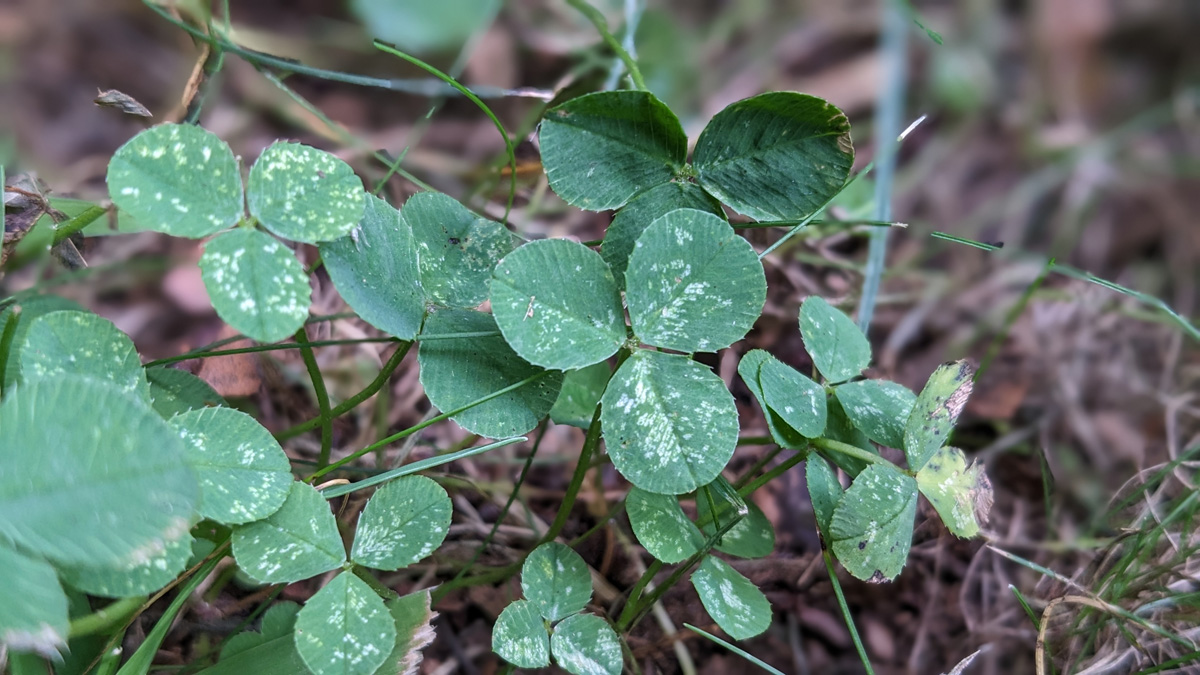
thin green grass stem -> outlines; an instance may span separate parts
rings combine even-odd
[[[646,85],[635,59],[621,44],[611,32],[606,19],[602,13],[584,0],[567,0],[568,4],[580,12],[592,23],[604,41],[624,63],[635,88],[641,91],[649,91]]]
[[[892,216],[891,201],[895,172],[897,143],[892,140],[898,138],[904,107],[907,72],[907,38],[909,30],[908,16],[899,0],[885,0],[882,5],[881,56],[884,69],[875,111],[874,131],[877,169],[874,197],[874,218],[879,221],[890,221]],[[857,324],[864,335],[868,332],[885,266],[889,228],[871,230],[867,262],[864,276]]]
[[[832,556],[822,541],[822,555],[835,595],[841,613],[845,623],[851,635],[852,641],[868,675],[874,675],[874,671],[852,617],[837,575]]]
[[[432,425],[450,418],[460,413],[521,388],[538,380],[555,371],[543,371],[494,392],[455,409],[437,415],[409,428],[380,440],[337,461],[313,473],[305,480],[310,484],[319,478],[374,451],[382,448],[396,441],[418,432]]]
[[[387,361],[373,380],[362,390],[347,399],[329,411],[331,417],[336,418],[358,406],[380,390],[403,360],[413,344],[412,342],[403,342]],[[306,422],[301,423],[275,435],[276,439],[280,441],[286,440],[322,425],[322,417],[318,416]]]
[[[380,338],[365,338],[312,341],[304,345],[297,343],[280,343],[205,352],[190,352],[180,355],[160,359],[146,363],[144,368],[151,368],[193,359],[231,355],[255,353],[328,346],[397,342],[396,338],[382,337]],[[248,338],[244,336],[238,336],[221,341],[227,344]]]
[[[1041,286],[1055,265],[1055,259],[1051,258],[1047,264],[1033,282],[1029,284],[1018,300],[1007,312],[1003,325],[991,341],[982,361],[974,376],[974,382],[978,383],[998,355],[1003,344],[1016,321],[1024,311],[1034,294]]]
[[[597,404],[571,480],[567,488],[555,517],[548,529],[539,541],[538,545],[554,541],[567,523],[572,509],[590,466],[591,457],[599,443],[601,436],[601,405]]]
[[[505,147],[511,173],[510,178],[510,187],[503,221],[506,225],[515,199],[516,188],[517,170],[514,145],[511,138],[503,125],[498,118],[486,104],[469,89],[459,83],[456,79],[419,59],[381,41],[376,40],[373,45],[379,50],[402,59],[428,72],[461,93],[479,108],[492,122],[502,137]]]
[[[692,631],[721,646],[766,671],[775,675],[784,675],[781,671],[766,663],[751,654],[724,640],[695,626],[685,622],[684,627]]]
[[[306,328],[301,326],[294,335],[294,339],[299,346],[301,355],[313,386],[314,394],[318,406],[319,420],[321,431],[321,444],[317,462],[317,469],[323,468],[328,464],[332,446],[332,421],[335,417],[331,414],[331,410],[328,392],[319,366],[316,361],[313,349],[307,335]]]
[[[360,481],[348,484],[334,485],[321,490],[321,495],[328,500],[374,486],[405,476],[414,474],[502,447],[527,440],[523,435],[494,442],[490,444],[468,448],[418,461],[380,473]]]

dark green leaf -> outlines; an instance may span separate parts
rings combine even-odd
[[[792,92],[771,92],[731,104],[713,118],[697,140],[693,160],[700,185],[737,211],[760,221],[801,219],[816,211],[843,187],[855,158],[848,119],[838,108],[819,98]]]
[[[295,646],[307,666],[316,675],[371,675],[383,664],[394,647],[396,640],[395,620],[386,607],[382,598],[361,579],[349,572],[338,575],[306,602],[297,616],[295,627]]]
[[[143,227],[181,237],[201,238],[234,225],[243,215],[242,185],[237,162],[229,146],[213,134],[195,125],[162,124],[143,131],[118,149],[109,163],[107,181],[111,197],[117,208],[132,215]]]
[[[744,337],[761,313],[766,297],[766,282],[763,269],[753,248],[720,217],[693,209],[677,209],[655,220],[638,239],[626,275],[626,295],[634,332],[642,341],[655,346],[686,352],[704,351],[715,352]]]
[[[540,614],[549,621],[558,621],[585,608],[592,596],[591,578],[586,564],[577,553],[565,545],[555,542],[540,545],[527,557],[522,567],[521,584],[525,597],[536,606]]]
[[[799,324],[806,348],[816,367],[827,381],[834,383],[844,381],[857,376],[869,365],[871,358],[871,348],[867,339],[851,319],[818,296],[810,296],[800,305]]]
[[[575,675],[620,675],[622,671],[622,652],[619,638],[609,624],[598,616],[590,614],[578,614],[565,619],[555,627],[551,640],[551,647],[555,660],[560,667]]]
[[[508,605],[500,614],[493,629],[492,644],[493,651],[507,661],[521,668],[541,668],[550,665],[550,637],[544,622],[535,605],[527,600],[517,600]]]
[[[834,511],[830,526],[831,548],[835,556],[850,573],[861,580],[877,583],[894,579],[904,566],[910,549],[917,504],[917,484],[913,478],[887,465],[871,464],[857,477],[846,491]]]
[[[277,141],[263,151],[250,172],[247,185],[247,201],[250,212],[267,229],[282,238],[312,244],[339,239],[349,234],[362,219],[366,199],[362,183],[348,164],[331,154],[302,144]]]
[[[426,311],[426,302],[419,278],[416,249],[411,228],[398,211],[379,198],[368,195],[365,211],[358,227],[348,236],[320,245],[322,260],[340,294],[361,318],[382,331],[404,340],[411,340],[418,334]]]
[[[626,498],[626,509],[634,534],[645,549],[658,560],[670,564],[678,563],[699,551],[705,540],[696,524],[687,518],[675,496],[653,493],[634,487],[629,492]]]
[[[683,356],[644,350],[639,350],[629,357],[612,378],[602,399],[602,428],[608,451],[617,470],[635,485],[647,491],[668,494],[686,493],[714,480],[731,457],[737,444],[738,420],[733,400],[720,377],[707,368]]]
[[[626,326],[621,299],[610,270],[598,253],[578,243],[561,239],[546,239],[525,244],[504,257],[495,267],[491,284],[491,300],[494,317],[508,344],[526,361],[549,369],[568,370],[599,363],[616,352],[626,339]]]
[[[759,558],[767,556],[775,551],[775,536],[772,524],[759,507],[746,499],[747,515],[722,536],[715,547],[719,551],[731,555],[744,558]],[[718,505],[721,516],[715,521],[711,521],[702,527],[705,535],[710,536],[716,532],[719,525],[736,516],[732,509],[725,509]],[[708,500],[701,495],[697,495],[696,503],[698,511],[698,518],[702,522],[709,516],[711,509]]]
[[[835,393],[849,419],[871,439],[887,447],[903,448],[905,426],[917,397],[903,385],[885,380],[863,380],[842,384],[835,389]]]
[[[772,613],[768,600],[754,584],[723,561],[707,555],[690,578],[707,612],[726,633],[737,640],[744,640],[763,633],[770,625]]]
[[[830,537],[830,527],[835,509],[842,497],[844,491],[838,480],[835,472],[826,460],[818,455],[811,455],[806,463],[806,481],[815,516],[820,533],[827,541]]]
[[[599,403],[604,390],[611,375],[611,367],[603,362],[577,370],[570,371],[565,374],[560,394],[550,412],[550,418],[557,424],[569,425],[587,429],[591,424],[596,407]]]
[[[775,442],[783,448],[798,449],[807,447],[809,441],[768,406],[760,381],[761,365],[774,357],[762,349],[754,349],[742,356],[738,366],[738,373],[758,402],[764,413],[770,434]]]
[[[421,382],[430,401],[441,411],[453,410],[536,375],[544,373],[540,378],[511,392],[455,415],[452,419],[467,430],[489,438],[506,438],[528,432],[550,411],[561,387],[562,373],[548,372],[521,359],[504,341],[490,315],[468,310],[442,310],[431,315],[426,322],[418,355]],[[450,337],[458,334],[467,334],[463,337]]]
[[[234,528],[232,536],[232,548],[235,560],[245,573],[261,583],[288,583],[303,580],[341,566],[346,560],[342,541],[328,504],[315,488],[300,482],[294,482],[286,502],[268,518]]]
[[[444,540],[449,530],[452,512],[451,502],[445,490],[434,481],[423,476],[406,476],[387,483],[376,491],[363,510],[358,522],[351,558],[357,564],[380,570],[398,570],[428,557]]]
[[[411,226],[417,251],[420,280],[428,301],[438,305],[460,308],[475,307],[487,299],[489,282],[495,264],[512,249],[512,236],[501,224],[479,216],[449,196],[432,192],[423,192],[414,195],[405,203],[401,212],[403,219]]]
[[[676,209],[689,208],[709,212],[724,219],[724,213],[718,201],[693,183],[670,181],[646,190],[630,201],[616,215],[605,232],[601,254],[610,267],[619,288],[625,288],[625,272],[636,241],[654,220]]]
[[[4,330],[6,325],[15,314],[17,323],[13,333],[9,350],[6,355],[0,355],[5,357],[5,366],[3,382],[5,391],[20,380],[19,354],[21,345],[25,342],[25,336],[33,319],[39,316],[57,311],[69,311],[88,312],[85,308],[73,301],[54,295],[37,295],[25,299],[4,308],[0,313],[0,335]]]
[[[904,448],[910,469],[920,471],[935,452],[947,443],[950,434],[973,389],[974,368],[965,360],[944,363],[937,368],[918,397],[908,418],[904,434]]]
[[[772,357],[765,360],[760,367],[759,382],[770,409],[800,434],[808,438],[822,437],[826,427],[827,417],[826,394],[824,388],[785,364]]]
[[[268,430],[246,413],[228,407],[212,407],[190,411],[171,418],[170,423],[185,442],[187,449],[184,459],[193,470],[200,485],[201,497],[199,512],[202,516],[226,525],[241,524],[265,518],[281,507],[288,496],[293,482],[290,463],[282,448]]]
[[[208,242],[199,262],[204,283],[217,314],[232,327],[261,342],[274,342],[290,336],[303,325],[308,315],[311,293],[308,278],[296,257],[277,240],[262,231],[240,228],[215,237]]]
[[[199,494],[191,471],[179,460],[185,449],[177,434],[143,400],[130,396],[111,384],[80,377],[63,377],[29,381],[5,397],[0,412],[4,441],[0,457],[0,537],[60,564],[106,565],[137,562],[154,557],[187,534]]]
[[[166,367],[147,368],[145,374],[150,386],[150,398],[153,408],[166,420],[177,414],[191,410],[227,405],[224,399],[203,380],[187,371]]]
[[[573,99],[547,111],[541,123],[539,138],[543,164],[551,188],[568,203],[583,209],[597,211],[618,208],[643,191],[672,179],[685,163],[687,149],[687,138],[679,121],[667,106],[646,91],[610,91],[590,94]]]

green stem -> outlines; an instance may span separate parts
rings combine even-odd
[[[878,168],[874,193],[875,219],[882,221],[891,220],[891,201],[896,162],[897,139],[900,134],[900,123],[903,112],[906,86],[908,18],[899,0],[885,0],[882,4],[882,60],[885,65],[875,115],[875,142]],[[864,275],[858,320],[859,329],[866,335],[871,322],[877,295],[886,263],[886,254],[889,229],[882,228],[871,231],[867,263]]]
[[[295,343],[282,343],[278,344],[258,345],[251,347],[203,352],[190,352],[149,362],[143,367],[150,368],[198,358],[205,358],[228,355],[299,349],[302,345]],[[342,345],[396,342],[396,338],[360,338],[358,339],[349,339],[313,341],[307,343],[307,347],[318,347]],[[239,336],[221,341],[225,343],[234,342],[243,339],[248,339],[244,336]]]
[[[577,462],[575,470],[554,520],[538,544],[552,542],[566,525],[577,496],[589,469],[591,455],[599,443],[601,432],[600,415],[602,406],[598,403],[594,411],[593,417]]]
[[[748,469],[743,474],[741,478],[735,483],[735,487],[740,488],[750,481],[757,473],[780,453],[784,449],[780,446],[776,446],[767,452]]]
[[[403,52],[376,39],[374,44],[376,48],[384,52],[400,58],[428,72],[452,87],[476,105],[492,122],[502,137],[505,146],[510,168],[510,188],[504,216],[504,223],[506,224],[512,208],[516,192],[517,168],[514,145],[511,138],[502,123],[486,104],[469,89],[460,84],[456,79],[419,59]]]
[[[471,558],[450,581],[453,582],[465,576],[467,571],[473,567],[493,540],[501,524],[507,516],[531,468],[541,443],[545,436],[546,423],[543,422],[538,436],[528,455],[519,475],[510,492],[505,504],[489,532],[483,540]]]
[[[824,450],[838,453],[859,459],[869,463],[884,465],[903,473],[905,471],[888,460],[880,456],[852,445],[826,438],[817,438],[810,441],[811,445]]]
[[[327,388],[306,332],[306,328],[300,327],[294,335],[294,339],[300,347],[300,352],[313,386],[314,392],[318,407],[321,432],[321,445],[317,461],[318,469],[325,467],[328,463],[332,447],[332,416]]]
[[[873,669],[855,625],[844,596],[842,589],[838,580],[832,557],[822,539],[822,556],[834,590],[838,605],[851,635],[853,643],[868,675],[874,675]]]
[[[109,210],[93,205],[69,220],[55,226],[52,239],[52,246],[58,245],[106,214]]]
[[[643,591],[656,575],[660,572],[664,565],[661,561],[656,559],[648,566],[646,570],[630,590],[629,597],[616,623],[617,633],[624,633],[628,622],[632,622],[638,611]]]
[[[1051,258],[1036,279],[1027,287],[1018,300],[1010,309],[1006,315],[1004,324],[992,340],[973,378],[974,383],[978,383],[999,352],[1012,327],[1023,312],[1032,297],[1045,281],[1055,264],[1055,259]]]
[[[3,395],[3,390],[6,374],[6,368],[8,360],[8,356],[12,348],[16,328],[20,318],[21,310],[19,307],[14,307],[10,313],[8,319],[0,332],[0,399]]]
[[[413,343],[405,341],[384,364],[377,376],[362,390],[329,411],[330,418],[337,418],[356,407],[380,390],[388,380],[407,354]],[[319,416],[285,430],[275,435],[276,439],[280,441],[286,440],[322,425],[323,416]]]
[[[803,452],[800,452],[788,458],[759,477],[738,488],[738,493],[743,497],[748,496],[765,484],[807,458],[809,453]]]
[[[226,39],[210,35],[174,18],[154,0],[143,0],[144,4],[166,21],[200,41],[208,44],[212,47],[237,56],[250,63],[276,68],[283,71],[331,81],[416,95],[430,97],[457,93],[455,89],[434,81],[405,79],[386,79],[327,70],[308,66],[293,60],[274,56],[266,53],[244,48]],[[474,89],[475,95],[486,98],[527,97],[549,100],[554,96],[553,92],[527,88],[509,89],[478,85]]]
[[[432,592],[432,601],[434,605],[451,592],[460,588],[482,585],[489,585],[509,578],[520,571],[524,562],[525,556],[520,559],[504,567],[493,568],[479,574],[460,578],[456,578],[440,585]]]
[[[119,599],[92,613],[78,618],[71,621],[68,633],[68,637],[72,639],[105,632],[114,627],[124,624],[142,605],[147,600],[146,595]]]
[[[637,63],[610,31],[606,19],[602,13],[583,0],[567,0],[568,4],[583,14],[595,27],[605,42],[624,63],[637,90],[644,91],[649,91],[645,83]]]
[[[354,461],[367,454],[462,412],[519,389],[540,379],[555,371],[543,371],[471,402],[458,408],[442,413],[416,425],[378,441],[337,461],[313,473],[305,481],[311,484],[318,478]]]

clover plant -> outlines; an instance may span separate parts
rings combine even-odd
[[[538,136],[549,186],[567,203],[586,210],[617,210],[599,250],[564,238],[528,242],[442,193],[419,192],[397,209],[367,192],[348,164],[315,148],[281,140],[265,148],[242,181],[242,168],[227,144],[196,125],[163,124],[141,132],[115,153],[107,173],[112,202],[143,229],[206,241],[199,265],[214,308],[233,328],[262,343],[299,335],[309,317],[309,272],[292,251],[296,244],[315,245],[336,288],[361,319],[398,340],[418,343],[419,378],[431,403],[470,433],[511,443],[546,419],[589,429],[581,465],[601,438],[614,467],[631,485],[624,504],[633,534],[656,561],[613,617],[584,613],[593,588],[586,562],[551,534],[521,565],[522,598],[502,610],[492,636],[495,653],[520,668],[557,664],[575,674],[622,672],[622,637],[671,586],[687,576],[709,615],[731,638],[745,639],[767,631],[773,614],[766,596],[722,556],[761,558],[775,549],[771,523],[746,496],[762,482],[731,483],[723,474],[738,445],[740,426],[733,396],[723,379],[693,356],[727,349],[750,332],[764,306],[768,286],[758,252],[729,224],[724,207],[761,222],[799,222],[820,210],[846,186],[854,157],[846,115],[822,99],[778,91],[736,102],[717,114],[700,135],[690,158],[682,125],[666,105],[644,90],[583,95],[546,111]],[[332,575],[302,607],[277,603],[263,616],[260,630],[231,637],[206,673],[252,672],[268,665],[325,674],[411,673],[432,636],[430,591],[397,596],[371,573],[405,568],[433,554],[448,534],[453,509],[447,491],[412,465],[342,489],[310,485],[334,464],[298,481],[279,442],[254,418],[229,406],[201,380],[182,371],[142,365],[133,342],[113,324],[65,300],[36,295],[9,302],[1,315],[0,571],[21,583],[22,596],[0,608],[0,649],[53,655],[66,648],[82,594],[110,598],[143,597],[230,554],[249,583],[286,584]],[[946,442],[971,390],[972,370],[964,361],[940,366],[918,396],[897,383],[861,378],[871,361],[871,346],[846,315],[817,296],[801,304],[797,323],[818,380],[760,349],[742,355],[737,373],[763,409],[772,440],[795,453],[779,470],[804,461],[818,531],[838,561],[855,577],[878,583],[896,578],[908,555],[919,495],[923,493],[956,536],[975,536],[986,517],[991,490],[982,471]],[[326,500],[364,487],[376,487],[351,533],[342,534]],[[144,672],[179,605],[175,604],[121,673]],[[904,451],[905,468],[881,456],[876,444]],[[676,570],[651,593],[648,583],[665,564]],[[584,473],[576,471],[565,515]]]

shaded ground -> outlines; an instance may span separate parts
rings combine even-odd
[[[1099,522],[1114,493],[1139,472],[1179,457],[1200,442],[1200,352],[1181,328],[1132,298],[1077,279],[1052,274],[1010,327],[1005,318],[1051,257],[1162,299],[1184,316],[1196,316],[1200,245],[1200,140],[1198,10],[1188,3],[1105,0],[920,4],[923,21],[946,38],[940,47],[913,28],[907,117],[931,115],[904,145],[893,213],[910,227],[893,232],[888,274],[871,334],[880,374],[918,390],[938,362],[997,352],[964,416],[954,443],[983,458],[997,493],[987,540],[1091,587],[1106,542],[1131,520]],[[97,89],[119,89],[143,102],[160,119],[178,119],[178,101],[198,54],[191,41],[136,1],[15,1],[0,7],[0,66],[5,78],[0,115],[13,141],[0,147],[10,174],[33,170],[55,194],[102,200],[107,158],[146,123],[91,104]],[[821,95],[845,109],[854,125],[859,167],[872,159],[871,113],[881,74],[875,5],[867,3],[687,3],[653,4],[638,36],[650,84],[678,111],[692,138],[713,113],[734,100],[775,88]],[[908,567],[894,585],[874,586],[841,579],[878,673],[940,673],[983,646],[971,673],[1033,673],[1036,630],[1007,587],[1021,589],[1038,611],[1068,590],[974,542],[956,540],[922,510]],[[279,136],[335,150],[372,182],[384,172],[361,148],[410,149],[404,168],[493,217],[504,210],[495,188],[500,139],[485,117],[463,100],[448,100],[426,126],[428,99],[296,78],[295,89],[363,142],[350,144],[244,63],[232,58],[205,105],[202,122],[248,158]],[[129,332],[146,359],[172,355],[228,335],[207,304],[195,265],[199,243],[146,234],[88,240],[82,250],[91,267],[113,267],[60,289]],[[824,571],[801,475],[793,470],[754,497],[778,528],[774,557],[734,564],[766,592],[776,612],[772,629],[744,647],[786,672],[861,672]],[[794,321],[800,300],[813,293],[855,308],[867,244],[862,232],[826,228],[768,258],[768,307],[748,339],[710,361],[737,395],[744,436],[765,434],[761,413],[735,374],[739,354],[761,346],[795,367],[808,367]],[[597,86],[609,61],[592,30],[557,3],[515,2],[474,46],[463,81],[509,87]],[[244,45],[328,68],[396,77],[418,73],[372,51],[338,3],[233,1],[235,24]],[[434,584],[469,557],[497,515],[528,448],[519,447],[454,467],[455,529],[434,562],[384,579],[401,592]],[[225,357],[188,365],[277,431],[316,415],[300,360],[280,351],[268,359]],[[447,597],[422,672],[495,672],[489,626],[516,588],[472,588]],[[428,410],[410,357],[383,395],[338,421],[334,446],[349,451],[419,421]],[[599,238],[610,215],[569,210],[552,196],[534,163],[523,179],[513,223],[528,235]],[[256,594],[231,586],[204,598],[176,627],[159,661],[182,663],[254,609]],[[630,640],[644,672],[681,672],[672,642],[682,640],[701,673],[750,672],[750,666],[686,632],[673,636],[648,619]],[[550,428],[522,498],[543,521],[552,519],[583,437],[578,429]],[[589,540],[579,551],[617,590],[629,587],[643,565],[623,523]],[[368,345],[319,354],[335,398],[361,390],[390,352]],[[583,533],[623,494],[624,485],[606,465],[586,485],[567,535]],[[508,563],[533,542],[523,515],[513,516],[481,563]],[[422,456],[474,440],[451,425],[433,427],[403,451]],[[691,589],[682,585],[664,599],[675,625],[709,622]],[[530,132],[541,101],[511,97],[493,106],[509,128]],[[1095,654],[1077,651],[1075,669],[1129,651],[1125,636],[1104,633]],[[327,276],[314,281],[314,315],[345,310]],[[315,337],[363,337],[373,330],[358,321],[341,320],[317,327]],[[54,272],[32,263],[3,279],[2,296]],[[1005,245],[990,254],[929,237],[932,230]],[[1194,579],[1196,561],[1183,559],[1162,572],[1160,582]],[[750,466],[764,449],[747,445],[730,466],[734,474]],[[394,177],[385,189],[395,204],[418,188]],[[287,446],[294,457],[313,456],[316,440],[300,437]],[[1115,659],[1095,672],[1135,672],[1130,661]],[[283,596],[303,600],[313,589],[298,583]],[[778,235],[755,231],[749,238],[760,249]],[[1063,636],[1056,654],[1081,649]]]

